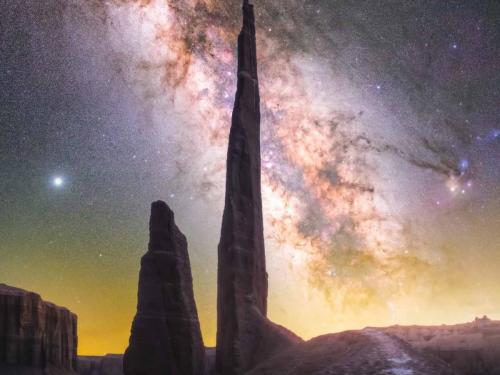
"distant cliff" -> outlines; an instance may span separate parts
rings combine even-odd
[[[123,375],[123,355],[117,354],[108,354],[104,356],[82,356],[78,357],[78,375]]]
[[[107,354],[103,356],[78,356],[78,375],[123,375],[123,355],[119,354]],[[215,348],[205,348],[205,368],[202,375],[214,375],[213,370],[215,366]]]
[[[485,317],[477,318],[472,322],[463,324],[432,326],[391,326],[382,330],[395,335],[416,347],[427,351],[439,357],[450,364],[454,368],[464,375],[500,375],[500,321],[494,321]]]
[[[67,309],[42,300],[38,294],[5,285],[0,283],[0,373],[4,375],[11,374],[48,374],[52,375],[61,374],[74,374],[76,370],[77,346],[77,316]]]

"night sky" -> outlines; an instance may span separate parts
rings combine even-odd
[[[485,314],[500,320],[500,5],[499,1],[383,0],[255,0],[262,109],[263,200],[270,292],[270,318],[307,338],[323,333],[374,325],[456,323]],[[207,346],[215,343],[217,248],[223,207],[226,147],[236,83],[236,38],[241,22],[240,0],[0,0],[0,282],[35,291],[46,299],[69,308],[79,316],[79,353],[84,354],[120,353],[125,349],[135,308],[140,257],[147,250],[149,203],[162,198],[174,209],[178,225],[188,238],[198,309]]]

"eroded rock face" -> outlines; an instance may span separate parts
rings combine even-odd
[[[232,119],[227,158],[226,193],[220,243],[218,249],[218,310],[216,364],[216,372],[220,375],[237,375],[242,374],[269,356],[286,347],[302,340],[284,328],[274,324],[266,318],[268,286],[265,258],[261,192],[260,123],[260,103],[257,70],[255,30],[253,5],[244,0],[243,11],[243,26],[238,41],[238,84]]]
[[[137,313],[133,321],[129,346],[125,352],[123,366],[125,375],[202,375],[204,370],[204,349],[193,292],[192,279],[186,239],[174,223],[174,215],[166,203],[159,201],[152,203],[150,223],[150,239],[148,251],[142,258],[139,280]]]
[[[500,321],[494,321],[485,317],[476,318],[473,322],[453,325],[425,326],[392,326],[383,330],[397,336],[416,347],[424,350],[444,360],[463,375],[500,375]]]
[[[38,294],[5,285],[0,283],[0,366],[2,374],[10,371],[14,373],[22,368],[25,373],[40,371],[48,373],[71,373],[76,370],[77,342],[77,316],[67,309],[42,300]]]

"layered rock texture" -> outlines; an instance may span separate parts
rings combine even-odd
[[[5,374],[35,374],[39,373],[52,374],[70,374],[76,370],[77,346],[77,317],[67,309],[42,300],[38,294],[5,285],[0,283],[0,373]]]
[[[244,0],[243,9],[243,26],[238,41],[238,80],[228,147],[225,204],[222,223],[221,237],[218,249],[218,277],[216,373],[220,375],[237,375],[242,374],[276,352],[302,340],[284,328],[276,325],[266,318],[268,286],[265,257],[261,192],[260,123],[260,104],[257,69],[255,29],[253,6]]]
[[[201,375],[204,371],[204,347],[193,292],[192,279],[186,239],[174,222],[174,214],[164,202],[159,201],[152,204],[150,223],[150,239],[148,251],[142,258],[139,280],[137,313],[133,321],[129,346],[125,352],[123,364],[124,375]]]
[[[472,322],[463,324],[432,326],[394,326],[383,329],[384,331],[399,337],[416,347],[441,358],[463,375],[500,375],[500,321],[494,321],[485,317],[477,318]]]

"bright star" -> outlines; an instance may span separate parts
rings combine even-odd
[[[459,183],[458,179],[454,176],[452,176],[446,181],[446,185],[450,192],[455,193],[459,188]]]
[[[57,176],[53,178],[52,183],[54,187],[59,188],[63,186],[64,185],[64,181],[63,177]]]

